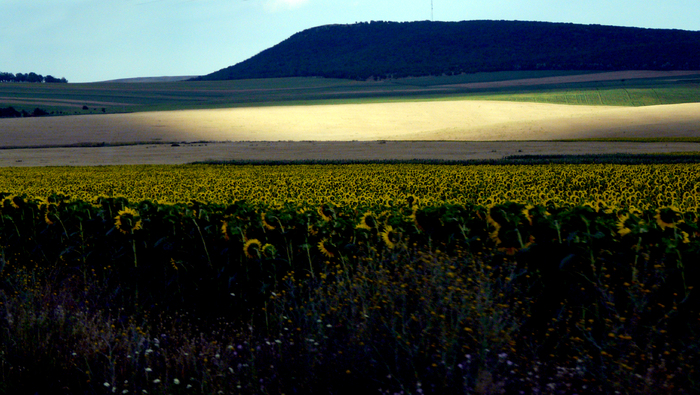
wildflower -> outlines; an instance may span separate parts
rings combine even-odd
[[[161,380],[159,379],[154,379],[153,382],[155,384],[157,384],[161,382]]]
[[[141,229],[142,225],[139,214],[137,211],[127,207],[123,210],[120,210],[115,218],[115,227],[121,232],[125,234],[133,233],[133,231]]]
[[[175,378],[173,381],[173,384],[177,385],[181,384],[180,383],[179,379]]]
[[[107,382],[106,381],[103,385],[108,388],[109,386],[110,388],[110,384]]]
[[[245,244],[244,243],[243,250],[245,254],[248,258],[252,258],[254,257],[250,250],[252,246],[256,246],[258,251],[260,251],[262,245],[260,241],[256,239],[250,239]]]

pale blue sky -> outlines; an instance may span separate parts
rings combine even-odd
[[[372,21],[406,21],[429,20],[431,16],[431,0],[0,0],[0,71],[16,73],[33,71],[40,74],[66,78],[71,82],[88,82],[122,78],[156,76],[203,75],[240,62],[304,29],[326,24]],[[461,0],[433,0],[434,21],[484,20],[517,20],[562,22],[692,30],[700,30],[700,10],[698,0],[656,0],[642,1],[620,0],[499,0],[483,1]]]

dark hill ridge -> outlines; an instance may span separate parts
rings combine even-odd
[[[692,31],[538,22],[502,21],[424,22],[375,22],[346,25],[326,25],[305,30],[245,61],[197,79],[204,80],[217,80],[308,76],[360,79],[452,74],[493,71],[528,70],[669,70],[700,69],[700,32]]]

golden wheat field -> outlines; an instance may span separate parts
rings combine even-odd
[[[700,137],[700,103],[694,103],[637,107],[596,106],[466,100],[262,107],[173,111],[19,119],[0,119],[0,147],[26,147],[21,150],[3,149],[0,153],[0,166],[43,166],[133,164],[179,164],[202,160],[256,159],[260,160],[315,159],[419,159],[490,159],[524,151],[522,145],[515,148],[502,144],[515,141],[530,145],[523,154],[560,153],[626,153],[696,151],[695,144],[657,145],[582,144],[576,147],[554,147],[547,141],[565,139],[677,137]],[[443,142],[489,142],[495,145],[476,144],[469,147],[437,147],[432,144]],[[371,141],[396,141],[392,145],[365,147]],[[187,146],[174,150],[165,142],[188,142]],[[269,149],[259,146],[247,146],[241,142],[276,145]],[[107,147],[75,148],[70,145],[94,145],[104,143]],[[405,142],[424,143],[426,147],[406,146]],[[307,146],[310,141],[318,142],[318,146]],[[209,142],[205,145],[190,143]]]
[[[262,107],[154,112],[0,120],[0,146],[66,145],[89,142],[122,143],[164,141],[313,141],[421,140],[486,141],[513,140],[547,140],[573,138],[627,137],[685,137],[700,136],[700,103],[637,107],[593,106],[465,100],[447,101],[403,102]]]

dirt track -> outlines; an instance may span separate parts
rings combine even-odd
[[[0,166],[56,166],[142,164],[183,164],[207,159],[218,160],[362,160],[405,159],[440,159],[449,160],[496,159],[511,155],[574,154],[593,153],[655,153],[700,151],[700,143],[612,143],[590,142],[454,142],[398,141],[332,142],[323,141],[319,142],[245,142],[184,144],[174,147],[168,144],[89,148],[20,149],[0,150]]]

